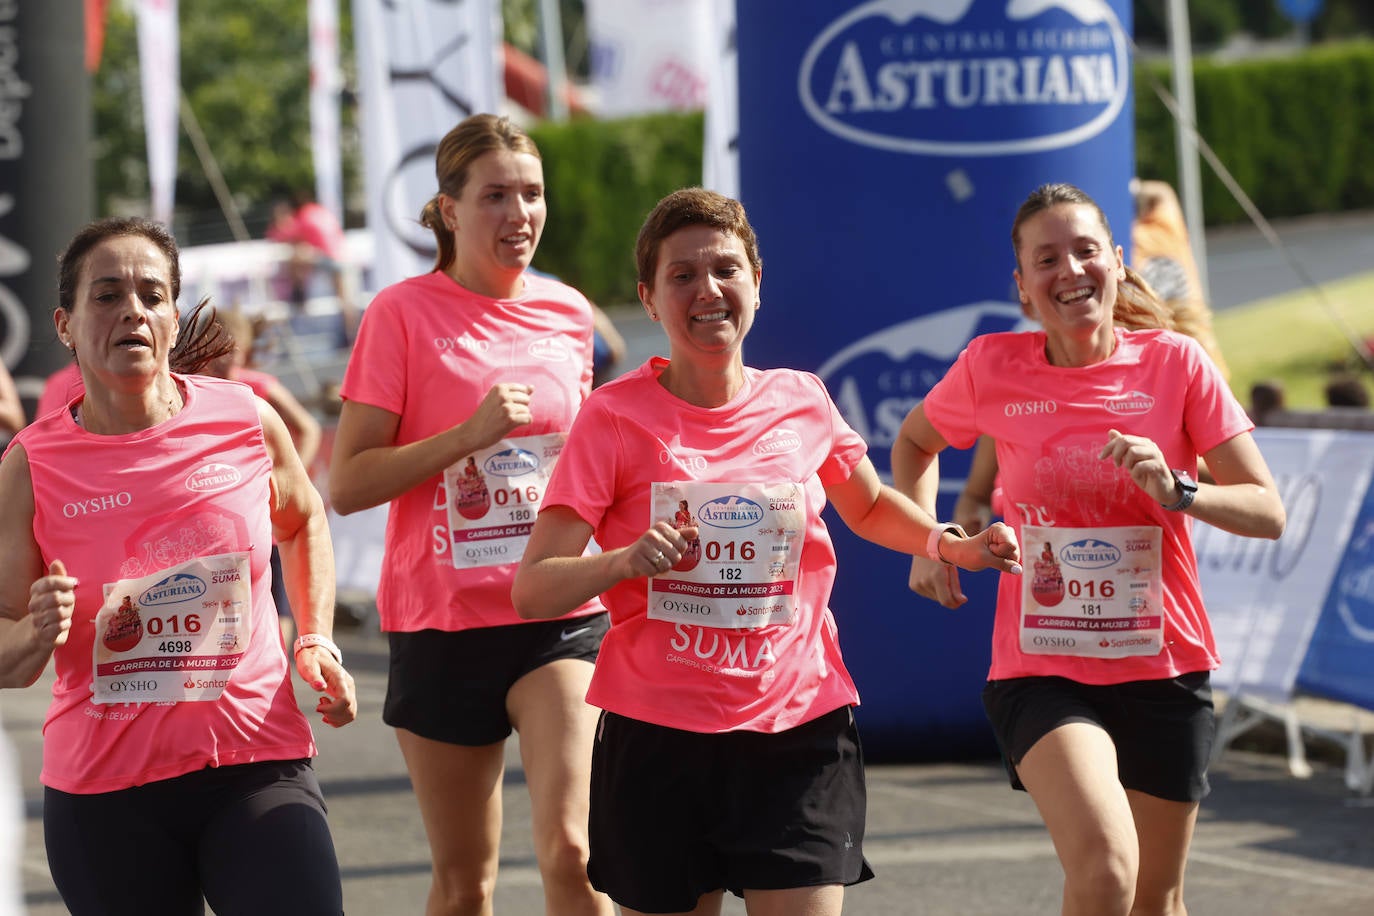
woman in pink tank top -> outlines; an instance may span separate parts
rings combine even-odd
[[[267,548],[276,532],[302,625],[294,650],[296,672],[320,695],[317,709],[325,723],[337,728],[356,717],[354,685],[332,640],[333,562],[321,498],[309,482],[280,417],[240,385],[189,375],[232,345],[203,302],[179,328],[180,267],[176,243],[160,223],[116,217],[87,225],[73,239],[61,256],[55,330],[81,368],[85,392],[69,409],[52,412],[20,432],[0,463],[0,685],[20,688],[36,681],[52,659],[57,674],[44,731],[44,822],[52,878],[71,913],[201,913],[206,903],[218,913],[341,913],[341,879],[317,781],[309,764],[316,745],[297,703],[270,593]],[[116,849],[133,849],[153,867],[131,869]]]

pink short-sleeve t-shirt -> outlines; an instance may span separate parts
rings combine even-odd
[[[49,414],[20,432],[11,446],[26,449],[35,501],[34,533],[45,565],[59,559],[79,582],[69,639],[54,652],[56,679],[45,725],[42,782],[55,789],[80,794],[113,791],[213,766],[309,757],[316,753],[310,729],[297,704],[271,593],[269,556],[272,539],[269,506],[270,462],[254,397],[239,383],[193,376],[176,376],[186,394],[185,406],[176,416],[147,430],[118,436],[94,436],[76,424],[69,410]],[[156,574],[195,558],[247,551],[251,583],[251,637],[218,700],[98,704],[92,698],[95,623],[104,584]]]
[[[466,290],[440,271],[399,282],[379,293],[365,311],[340,393],[345,399],[387,410],[400,418],[395,440],[397,446],[429,438],[469,419],[493,385],[506,382],[532,385],[532,423],[507,434],[516,437],[566,432],[590,390],[592,367],[592,313],[586,297],[559,281],[526,272],[524,293],[513,299],[491,299]],[[383,630],[409,632],[429,628],[447,631],[523,623],[509,597],[517,561],[472,569],[456,569],[452,560],[446,512],[449,498],[440,474],[392,499],[388,516],[383,567],[376,600]],[[574,616],[602,612],[599,600],[575,610]]]
[[[1085,368],[1053,367],[1045,357],[1046,336],[1043,331],[990,334],[974,339],[924,401],[925,415],[950,445],[966,449],[983,433],[995,438],[1006,521],[1016,529],[1025,555],[1030,558],[1036,546],[1020,536],[1025,525],[1085,528],[1154,525],[1162,530],[1163,650],[1158,654],[1111,659],[1022,652],[1019,635],[1022,609],[1021,579],[1003,575],[999,587],[989,679],[1056,674],[1093,685],[1162,678],[1218,667],[1219,658],[1202,599],[1189,515],[1166,510],[1132,482],[1127,472],[1098,457],[1111,429],[1153,439],[1171,466],[1195,475],[1198,456],[1254,427],[1210,359],[1194,340],[1167,330],[1116,330],[1116,349],[1108,359]]]
[[[633,542],[650,526],[653,484],[680,481],[743,483],[786,481],[799,483],[805,495],[804,537],[796,586],[797,610],[792,621],[748,629],[722,629],[648,617],[648,578],[623,581],[603,595],[611,617],[587,699],[594,705],[642,721],[705,734],[744,729],[777,733],[859,700],[840,653],[835,622],[828,605],[836,569],[834,548],[820,513],[826,502],[825,485],[846,481],[867,451],[863,441],[843,420],[817,377],[792,370],[746,370],[746,386],[730,403],[718,408],[700,408],[673,397],[657,380],[667,362],[658,358],[596,391],[577,419],[544,503],[569,508],[594,528],[595,541],[608,551]]]

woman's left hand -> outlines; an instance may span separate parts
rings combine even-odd
[[[1126,435],[1112,428],[1108,434],[1109,438],[1099,455],[1100,459],[1109,461],[1127,471],[1135,484],[1154,500],[1163,505],[1173,503],[1177,496],[1172,470],[1159,447],[1154,441],[1146,437]]]
[[[357,712],[355,681],[349,673],[328,650],[317,646],[306,646],[296,653],[295,660],[297,671],[304,681],[321,694],[316,709],[326,724],[336,728],[349,724],[356,718]]]

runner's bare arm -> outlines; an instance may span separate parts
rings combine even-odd
[[[46,666],[56,646],[65,642],[71,620],[76,580],[68,576],[59,561],[45,571],[38,546],[33,537],[34,502],[26,452],[16,445],[0,463],[0,506],[6,507],[0,514],[0,603],[0,687],[25,687],[36,681]]]
[[[531,386],[503,382],[492,387],[470,418],[434,436],[404,445],[394,444],[401,416],[384,409],[354,401],[344,401],[332,451],[329,484],[332,508],[344,515],[383,504],[435,476],[465,456],[494,444],[514,429],[531,422],[530,404]]]
[[[540,512],[517,572],[512,590],[512,601],[518,613],[526,619],[554,618],[568,612],[627,578],[644,577],[667,571],[681,558],[689,539],[698,536],[696,527],[677,529],[665,521],[657,522],[630,545],[586,556],[582,555],[592,535],[592,527],[568,507],[551,505]]]
[[[284,580],[299,633],[332,636],[335,599],[335,568],[327,521],[321,497],[309,479],[285,423],[267,401],[258,400],[259,412],[272,465],[271,484],[271,514],[274,538],[280,552]],[[314,645],[293,653],[296,670],[305,682],[324,694],[316,707],[327,724],[337,727],[353,721],[357,714],[355,686],[351,676],[328,650]]]

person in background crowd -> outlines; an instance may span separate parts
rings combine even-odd
[[[509,119],[480,113],[463,120],[442,139],[435,156],[439,191],[424,207],[420,221],[433,232],[439,250],[434,271],[383,289],[367,309],[347,368],[329,478],[332,507],[342,515],[390,502],[382,576],[376,599],[382,629],[389,634],[390,667],[383,719],[396,730],[428,835],[433,867],[427,914],[491,914],[498,868],[505,741],[516,730],[531,802],[536,854],[550,916],[610,916],[612,903],[592,888],[586,875],[588,770],[596,714],[584,698],[607,619],[594,594],[569,606],[562,620],[525,623],[512,606],[510,588],[542,491],[573,418],[591,389],[593,312],[586,298],[565,284],[529,271],[547,216],[542,164],[535,143]]]
[[[286,266],[290,302],[297,308],[305,306],[310,280],[321,270],[329,275],[337,301],[346,341],[351,342],[356,332],[358,316],[347,274],[348,254],[345,233],[339,221],[329,209],[315,201],[310,192],[298,191],[293,194],[290,202],[280,200],[273,208],[273,219],[265,233],[268,239],[290,245],[291,253]]]
[[[1229,379],[1230,372],[1214,333],[1211,310],[1204,296],[1200,273],[1193,256],[1183,212],[1174,189],[1167,182],[1137,178],[1131,185],[1137,211],[1131,229],[1133,265],[1171,314],[1173,329],[1198,341],[1222,374],[1223,379]]]
[[[1193,518],[1242,536],[1277,538],[1285,526],[1285,512],[1270,472],[1252,437],[1252,424],[1211,359],[1194,339],[1168,330],[1129,331],[1117,325],[1113,313],[1126,274],[1122,254],[1097,203],[1072,185],[1052,184],[1037,188],[1020,207],[1012,227],[1016,287],[1041,329],[977,336],[904,422],[892,451],[893,482],[927,508],[933,506],[939,483],[937,456],[946,446],[967,447],[982,433],[995,440],[1010,521],[1021,543],[1044,545],[1043,555],[1021,580],[1002,578],[995,613],[991,665],[983,700],[1015,788],[1028,790],[1045,822],[1064,871],[1064,916],[1182,916],[1185,866],[1215,733],[1209,674],[1220,662],[1203,604],[1191,536]],[[916,557],[911,574],[913,590],[950,608],[964,604],[953,569]],[[1203,456],[1216,482],[1195,483],[1198,456]],[[1032,423],[1007,404],[1041,404]]]
[[[248,385],[255,395],[268,403],[284,421],[303,467],[310,469],[320,448],[322,434],[320,424],[280,380],[270,374],[251,367],[258,332],[253,322],[238,309],[220,311],[216,316],[233,344],[232,350],[207,364],[205,374],[242,382]],[[272,591],[284,642],[288,644],[293,640],[295,627],[290,600],[285,584],[279,551],[274,544],[271,557]]]
[[[1323,388],[1325,402],[1328,407],[1368,408],[1370,404],[1370,396],[1369,391],[1361,377],[1351,373],[1338,373],[1328,378]]]
[[[592,304],[594,323],[594,364],[593,387],[598,387],[614,376],[612,374],[626,354],[627,347],[626,342],[607,313],[593,302]]]
[[[1250,407],[1248,412],[1252,421],[1257,427],[1267,425],[1270,415],[1286,409],[1285,389],[1281,381],[1274,379],[1259,381],[1253,384],[1250,391]]]
[[[343,726],[356,716],[354,685],[331,638],[334,571],[325,514],[278,416],[241,386],[192,374],[230,346],[203,303],[179,328],[180,265],[177,244],[163,226],[147,220],[115,218],[87,224],[60,256],[56,332],[81,367],[84,393],[65,409],[45,415],[19,433],[0,460],[0,687],[29,687],[52,660],[57,673],[43,734],[44,833],[52,878],[72,914],[200,914],[207,902],[216,913],[337,914],[343,912],[340,872],[311,758],[317,753],[309,725],[297,704],[270,594],[267,543],[278,540],[302,631],[293,648],[297,673],[321,695],[316,708],[326,725]]]
[[[613,617],[588,695],[603,710],[593,757],[590,875],[625,913],[720,914],[725,888],[743,895],[749,914],[840,914],[846,887],[873,876],[863,856],[865,789],[862,756],[852,710],[859,697],[841,657],[830,599],[836,556],[820,512],[828,502],[858,535],[898,551],[932,556],[967,568],[1019,572],[1017,543],[1001,523],[965,540],[880,481],[861,438],[845,423],[818,377],[789,369],[758,371],[743,364],[742,347],[760,303],[761,260],[754,232],[739,202],[696,187],[669,194],[649,213],[636,242],[639,296],[648,315],[666,329],[671,359],[656,358],[594,392],[575,422],[552,478],[512,590],[516,607],[529,618],[556,618],[601,594]],[[585,552],[593,535],[603,552]]]
[[[70,402],[82,394],[84,390],[79,367],[72,361],[62,368],[51,374],[46,379],[35,409],[35,419],[53,411],[66,407]]]

